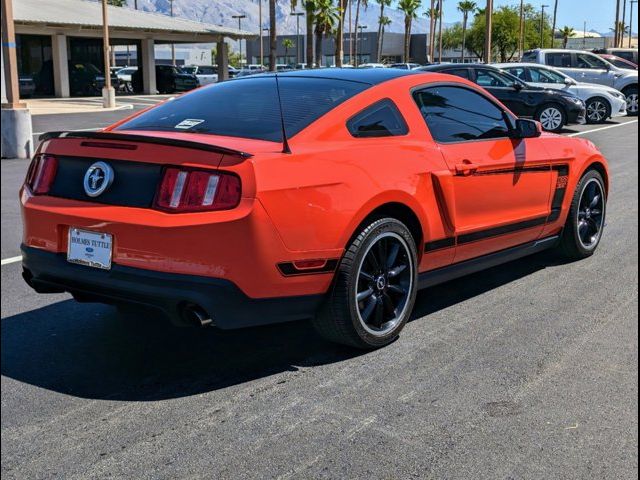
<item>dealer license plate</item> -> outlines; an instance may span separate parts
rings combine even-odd
[[[68,245],[67,260],[72,263],[80,264],[96,268],[107,269],[111,269],[112,247],[112,235],[99,232],[93,232],[70,227]]]

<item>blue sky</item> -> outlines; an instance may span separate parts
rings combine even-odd
[[[587,20],[587,29],[606,33],[613,25],[615,21],[615,6],[616,0],[559,0],[558,7],[558,18],[557,23],[561,26],[568,25],[582,31],[584,21]],[[458,0],[444,0],[444,21],[450,23],[461,21],[461,16],[457,9]],[[525,0],[526,3],[530,3],[536,7],[545,4],[550,6],[545,12],[553,10],[554,0]],[[494,0],[494,8],[503,5],[514,5],[519,6],[519,0]],[[637,12],[637,5],[634,13],[633,26],[634,33],[638,31]],[[475,0],[479,7],[485,7],[485,0]],[[627,15],[626,24],[629,20],[630,2],[627,0]],[[430,4],[429,0],[423,0],[423,5]]]

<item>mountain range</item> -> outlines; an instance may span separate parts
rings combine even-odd
[[[237,15],[247,15],[242,21],[242,30],[258,31],[259,22],[259,11],[258,0],[173,0],[173,12],[175,16],[212,24],[238,28],[237,20],[231,17]],[[276,6],[276,20],[279,34],[296,34],[296,17],[291,17],[291,0],[278,0]],[[366,31],[378,31],[379,5],[371,0],[367,9],[361,8],[359,23],[368,27]],[[137,0],[138,9],[151,12],[170,14],[172,3],[168,0]],[[385,14],[392,22],[384,29],[389,32],[404,32],[404,13],[398,10],[386,7]],[[425,15],[414,22],[412,33],[425,33],[428,29],[428,19]],[[263,27],[268,27],[268,0],[262,0]],[[355,23],[355,1],[351,16]],[[304,33],[304,18],[301,18],[301,32]],[[128,0],[129,7],[134,7],[134,0]],[[299,6],[298,11],[304,10]]]

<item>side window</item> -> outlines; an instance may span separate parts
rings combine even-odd
[[[577,68],[598,69],[606,69],[607,63],[598,57],[594,55],[587,54],[581,53],[576,54]]]
[[[408,128],[400,112],[394,103],[387,98],[368,107],[351,118],[347,123],[347,127],[352,136],[359,138],[381,137],[405,135],[408,133]]]
[[[478,69],[476,72],[476,83],[483,87],[509,87],[513,86],[513,81],[509,82],[506,78],[493,71],[487,70]]]
[[[502,110],[492,102],[480,94],[466,88],[450,86],[440,86],[425,89],[414,93],[414,98],[422,114],[433,137],[437,142],[444,143],[509,137],[510,130]]]
[[[545,56],[545,61],[546,65],[563,68],[571,68],[572,66],[571,53],[547,53]]]
[[[564,78],[556,73],[548,70],[535,68],[530,68],[531,81],[535,83],[564,83]]]
[[[469,80],[471,79],[470,77],[469,70],[465,68],[466,69],[452,69],[443,71],[442,73],[453,75]]]
[[[526,68],[522,67],[512,67],[507,69],[508,72],[523,81],[528,81]]]

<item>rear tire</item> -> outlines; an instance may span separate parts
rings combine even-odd
[[[570,209],[563,231],[559,248],[560,253],[571,259],[582,259],[593,255],[600,242],[605,224],[606,214],[606,193],[604,181],[600,173],[595,170],[588,170],[581,179],[575,190]]]
[[[586,103],[586,119],[588,124],[601,124],[611,117],[612,108],[609,102],[602,97],[592,97]]]
[[[363,349],[372,349],[385,346],[395,340],[411,315],[415,301],[417,288],[417,253],[414,240],[408,228],[401,222],[392,218],[380,218],[365,226],[350,244],[342,259],[331,290],[325,304],[313,322],[319,334],[331,341]]]
[[[534,118],[541,123],[544,130],[555,133],[561,132],[567,121],[567,116],[564,110],[560,105],[553,103],[548,103],[541,106],[535,114]]]
[[[627,116],[638,116],[638,89],[637,85],[632,87],[628,87],[623,90],[623,93],[626,97],[627,101]]]

